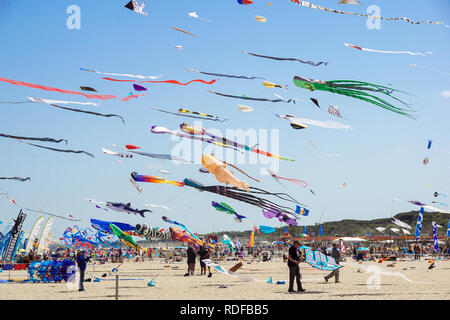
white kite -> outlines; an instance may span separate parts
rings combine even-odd
[[[428,51],[424,53],[407,51],[390,51],[378,50],[360,47],[358,46],[346,43],[345,42],[345,46],[357,49],[362,51],[373,52],[383,53],[396,54],[402,54],[419,55],[424,56],[433,54],[433,52],[429,51]]]

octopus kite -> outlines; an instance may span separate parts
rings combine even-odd
[[[366,91],[383,94],[402,103],[403,105],[407,106],[409,105],[390,94],[393,92],[400,92],[405,93],[405,92],[366,82],[350,80],[342,80],[324,81],[299,77],[300,76],[295,76],[293,80],[296,86],[307,89],[311,91],[317,90],[326,91],[339,94],[344,95],[365,101],[371,103],[388,110],[411,118],[415,117],[407,112],[413,110],[408,107],[408,109],[397,107],[390,103],[374,95],[366,93]]]

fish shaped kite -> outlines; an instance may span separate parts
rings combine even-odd
[[[242,222],[242,218],[243,219],[247,217],[237,214],[236,212],[232,207],[227,204],[223,202],[220,202],[212,201],[212,206],[218,211],[224,212],[233,215],[235,215],[235,219],[239,222]]]
[[[226,164],[220,161],[212,155],[210,154],[208,155],[203,155],[201,161],[202,159],[202,166],[206,169],[211,173],[215,175],[216,179],[220,182],[227,184],[231,184],[236,187],[241,188],[249,192],[249,185],[244,181],[238,180],[233,174],[233,173],[226,168]]]
[[[111,231],[112,229],[113,234],[117,236],[120,240],[121,242],[130,247],[138,251],[140,251],[140,247],[132,237],[124,232],[118,227],[115,224],[111,223],[110,226]]]
[[[140,210],[131,208],[131,203],[126,203],[128,204],[122,203],[110,202],[106,202],[106,207],[114,211],[120,212],[124,212],[130,214],[132,213],[136,215],[138,214],[142,216],[143,217],[145,217],[144,213],[147,212],[152,212],[151,210],[145,209]]]
[[[415,118],[407,112],[413,111],[406,103],[391,95],[391,91],[406,93],[404,92],[387,87],[360,81],[348,80],[343,80],[323,81],[312,79],[303,78],[296,75],[293,80],[296,86],[307,89],[311,91],[317,90],[330,92],[348,96],[368,102],[393,112],[406,116],[410,118]],[[408,107],[408,109],[397,107],[390,103],[372,94],[365,93],[367,91],[377,93],[388,96]]]
[[[102,148],[103,153],[114,156],[117,156],[123,158],[131,158],[134,156],[132,155],[120,153],[117,153],[113,151],[106,149],[102,147],[101,150]]]
[[[124,149],[117,145],[113,144],[114,147],[128,152],[136,154],[153,158],[167,160],[179,161],[188,162],[192,162],[188,160],[187,160],[174,156],[173,156],[170,154],[157,154],[153,153],[143,152],[132,150],[130,150],[131,148]]]
[[[182,182],[167,180],[160,177],[154,176],[140,175],[136,173],[138,172],[132,172],[131,175],[132,179],[137,182],[159,183],[162,184],[162,183],[171,184],[181,187],[183,187],[184,183]]]

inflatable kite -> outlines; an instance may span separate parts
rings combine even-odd
[[[292,115],[281,115],[277,114],[275,115],[281,119],[282,119],[290,121],[291,126],[295,129],[303,129],[307,128],[306,124],[317,126],[330,129],[350,129],[353,127],[338,122],[329,120],[327,121],[322,121],[304,118],[298,118]]]
[[[211,173],[215,175],[216,179],[220,182],[227,184],[231,184],[236,187],[241,188],[249,192],[249,185],[244,181],[238,180],[233,174],[233,173],[226,168],[226,164],[220,161],[212,155],[202,155],[202,166],[206,169]]]
[[[136,224],[135,228],[138,234],[146,238],[150,241],[153,239],[158,239],[165,240],[172,239],[171,232],[168,230],[156,227],[150,227],[146,224]]]
[[[221,120],[216,116],[202,113],[188,110],[183,108],[180,108],[177,113],[167,111],[159,109],[153,108],[149,108],[156,111],[157,111],[166,113],[178,116],[186,117],[204,120],[217,121],[222,122],[227,121],[227,119]],[[186,115],[185,113],[195,114],[201,116],[198,116]],[[181,114],[178,113],[183,113]]]
[[[394,54],[402,54],[419,55],[424,56],[433,54],[432,52],[428,51],[424,53],[420,53],[408,51],[387,51],[371,49],[365,48],[350,44],[346,43],[345,42],[345,46],[357,49],[362,51],[373,52],[383,53]]]
[[[171,180],[167,180],[163,178],[155,176],[152,176],[140,175],[135,172],[132,172],[131,175],[132,179],[137,182],[159,183],[161,183],[172,184],[180,187],[184,186],[184,183],[182,182],[175,181]]]
[[[409,112],[411,108],[406,109],[397,107],[386,101],[372,94],[365,93],[367,91],[377,93],[388,96],[408,107],[408,104],[391,95],[391,92],[404,92],[387,87],[360,81],[348,80],[343,80],[323,81],[312,79],[303,78],[295,75],[293,82],[294,81],[295,86],[307,89],[311,91],[317,90],[330,92],[348,96],[368,102],[376,105],[390,111],[406,116],[410,118],[414,118]]]
[[[152,212],[151,210],[145,209],[140,210],[138,209],[134,209],[130,207],[131,205],[130,203],[124,204],[125,203],[106,202],[106,207],[112,210],[119,212],[124,212],[130,214],[132,213],[136,215],[139,214],[143,217],[145,217],[144,214],[146,212]]]
[[[114,234],[115,235],[119,238],[121,242],[130,247],[138,251],[140,251],[140,247],[132,237],[133,236],[128,235],[125,233],[118,227],[112,223],[110,224],[110,228]]]
[[[113,144],[113,147],[132,153],[157,159],[168,160],[178,161],[189,162],[193,162],[188,160],[187,160],[174,156],[170,154],[160,154],[144,152],[137,151],[131,150],[130,149],[136,149],[140,147],[132,148],[130,148],[130,145],[128,145],[127,149],[121,148],[120,146]]]
[[[219,202],[213,201],[212,202],[212,206],[218,211],[224,212],[228,214],[235,215],[235,219],[239,222],[242,222],[242,218],[243,219],[247,217],[237,214],[236,212],[232,207],[227,204],[223,202],[217,203]]]
[[[145,7],[145,3],[144,0],[143,0],[141,5],[140,6],[137,0],[131,0],[124,6],[127,8],[139,14],[143,15],[147,15],[148,13],[143,11]]]
[[[305,254],[305,262],[306,262],[311,266],[318,269],[323,270],[332,271],[340,268],[343,266],[338,265],[333,257],[326,255],[323,253],[319,251],[314,251],[310,248],[309,247],[305,247],[301,250],[304,250]]]

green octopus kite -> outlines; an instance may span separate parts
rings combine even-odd
[[[348,96],[371,103],[391,111],[414,119],[414,116],[408,113],[409,111],[413,111],[409,106],[409,105],[397,98],[391,95],[394,92],[408,93],[399,90],[391,89],[391,88],[365,82],[350,80],[344,80],[322,81],[313,79],[303,78],[295,75],[293,80],[295,85],[312,91],[316,90],[327,91]],[[408,109],[397,107],[382,99],[371,94],[364,92],[365,91],[377,92],[388,96],[400,102],[404,105],[408,107]]]

